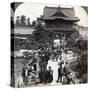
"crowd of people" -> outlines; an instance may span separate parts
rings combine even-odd
[[[39,71],[39,75],[40,83],[51,83],[53,80],[53,71],[49,65],[49,68],[47,69],[40,68],[42,69]]]
[[[39,79],[38,84],[46,84],[54,82],[53,81],[53,72],[54,72],[51,66],[49,66],[47,67],[49,59],[50,61],[51,54],[48,52],[42,52],[43,50],[42,51],[38,51],[38,61],[39,65],[38,78]],[[59,65],[58,63],[59,66],[58,71],[58,77],[56,81],[56,83],[69,84],[72,82],[73,84],[74,82],[71,75],[70,76],[71,71],[70,73],[69,63],[68,62],[64,62],[61,58],[57,57],[60,59]],[[34,72],[34,73],[35,75],[36,73],[35,74],[36,71],[37,73],[36,68],[34,69],[32,70],[31,68],[31,71],[29,67],[29,69],[25,68],[22,68],[22,75],[24,84],[27,85],[28,81],[28,74],[29,76],[28,72]],[[55,54],[54,58],[56,56]],[[32,67],[34,68],[34,66]]]

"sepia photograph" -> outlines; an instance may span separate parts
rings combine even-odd
[[[36,3],[24,2],[13,2],[10,7],[11,15],[10,19],[11,25],[11,73],[10,86],[13,87],[17,88],[37,86],[52,86],[59,85],[57,86],[64,85],[86,84],[88,83],[88,8],[87,6],[67,5],[63,5],[59,3],[57,4]]]

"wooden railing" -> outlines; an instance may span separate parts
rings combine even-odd
[[[74,28],[70,27],[50,27],[52,28],[46,27],[46,30],[74,30]]]

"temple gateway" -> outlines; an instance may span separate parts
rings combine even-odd
[[[74,26],[77,24],[75,23],[81,20],[77,18],[79,17],[75,17],[75,13],[74,8],[63,8],[59,6],[60,7],[45,7],[44,10],[43,17],[43,21],[44,21],[46,26],[46,30],[47,30],[54,33],[54,38],[59,38],[63,36],[67,37],[66,38],[70,36],[72,33],[76,31],[76,28]]]

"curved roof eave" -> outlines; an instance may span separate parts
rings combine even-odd
[[[77,22],[81,20],[77,18],[71,18],[73,19],[69,18],[61,17],[56,17],[54,18],[43,18],[43,20],[52,20],[59,19],[67,21],[70,21]]]

